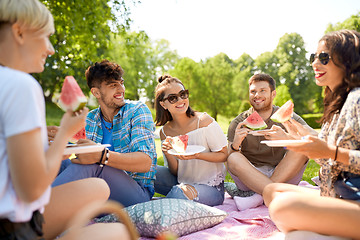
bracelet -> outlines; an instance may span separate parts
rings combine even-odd
[[[240,149],[240,148],[236,150],[236,148],[235,150],[233,146],[231,142],[230,146],[233,151],[239,151]]]
[[[338,146],[336,146],[335,157],[333,160],[335,161],[337,159],[338,151]]]
[[[108,164],[108,162],[110,154],[109,152],[110,152],[108,148],[105,148],[106,152],[105,156],[104,165]]]
[[[102,152],[101,157],[99,161],[100,162],[95,163],[101,166],[99,167],[103,167],[102,160],[105,152],[105,148]]]

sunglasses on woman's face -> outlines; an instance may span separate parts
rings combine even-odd
[[[321,63],[321,64],[326,65],[328,64],[331,58],[331,57],[328,53],[322,52],[321,53],[317,55],[318,54],[311,54],[310,57],[310,64],[312,64],[315,60],[317,57]]]
[[[164,101],[168,100],[169,102],[169,103],[173,104],[177,102],[178,102],[179,96],[182,99],[187,99],[189,96],[189,91],[187,90],[182,90],[177,94],[170,94],[165,98],[161,101]]]

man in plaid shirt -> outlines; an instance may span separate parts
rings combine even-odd
[[[138,203],[148,201],[151,199],[154,193],[154,183],[157,159],[155,147],[154,134],[155,127],[151,113],[148,107],[140,101],[129,101],[124,99],[125,89],[123,75],[123,69],[117,64],[104,60],[101,62],[97,62],[86,70],[86,76],[87,82],[92,94],[98,99],[99,107],[89,112],[86,122],[86,133],[87,139],[79,140],[79,144],[83,143],[94,144],[98,143],[111,145],[112,146],[102,152],[88,153],[78,154],[76,158],[60,173],[54,182],[53,186],[55,186],[79,179],[91,177],[98,177],[104,179],[110,187],[110,198],[119,202],[125,206],[129,206]]]

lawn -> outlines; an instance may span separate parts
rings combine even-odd
[[[47,116],[46,121],[47,121],[47,125],[57,125],[57,127],[60,123],[60,120],[63,114],[62,110],[56,106],[57,105],[51,103],[46,105],[46,112]],[[310,160],[308,165],[305,171],[303,176],[303,180],[307,181],[308,183],[313,184],[311,180],[311,178],[318,175],[319,167],[318,163],[317,165],[313,160]],[[232,119],[227,118],[222,116],[218,116],[217,122],[218,122],[224,133],[225,134],[227,133],[227,129]],[[164,160],[161,151],[161,144],[160,139],[155,139],[156,149],[158,157],[158,165],[162,165],[164,164]],[[232,180],[229,174],[227,174],[226,179],[226,181],[232,181]]]

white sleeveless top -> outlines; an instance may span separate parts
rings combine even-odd
[[[226,173],[226,169],[224,163],[211,162],[198,159],[184,160],[178,159],[178,182],[186,184],[205,184],[211,186],[216,186],[225,180]],[[205,150],[202,152],[217,152],[221,150],[224,146],[227,146],[227,140],[225,135],[219,125],[215,120],[206,127],[199,128],[200,119],[198,123],[197,129],[196,129],[185,134],[189,136],[188,145],[200,145],[205,147]],[[167,159],[163,153],[165,166],[167,166]],[[163,128],[161,130],[166,138]]]

